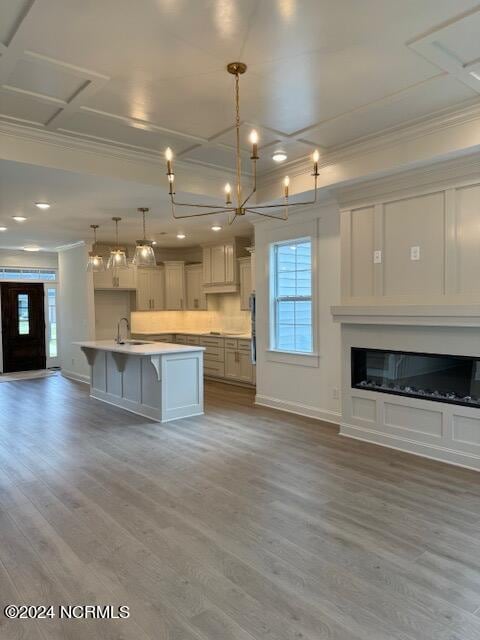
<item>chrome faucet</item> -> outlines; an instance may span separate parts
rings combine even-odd
[[[126,317],[122,317],[118,322],[117,327],[117,336],[115,342],[118,344],[124,344],[126,340],[122,340],[121,338],[120,331],[120,327],[123,320],[126,324],[127,334],[130,330],[130,325],[128,320]]]

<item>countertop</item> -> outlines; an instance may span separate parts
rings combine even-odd
[[[132,335],[152,336],[169,334],[180,335],[189,335],[205,337],[212,337],[227,338],[242,339],[251,340],[252,337],[250,333],[234,333],[222,332],[216,333],[206,332],[184,331],[169,331],[164,331],[150,332],[140,331],[132,331]]]
[[[113,340],[101,340],[97,341],[74,342],[73,344],[87,348],[140,356],[162,355],[187,352],[204,351],[204,347],[196,345],[186,345],[157,342],[149,342],[139,345],[128,344],[128,341],[124,344],[118,344]]]

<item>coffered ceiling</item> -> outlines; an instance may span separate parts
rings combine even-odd
[[[158,154],[168,145],[184,160],[225,168],[232,168],[233,86],[224,66],[237,58],[248,64],[247,74],[241,78],[242,139],[253,124],[261,136],[261,172],[273,169],[272,154],[277,147],[285,150],[290,161],[307,154],[315,147],[330,150],[385,129],[397,127],[430,114],[478,100],[480,91],[479,40],[480,13],[474,0],[84,0],[76,2],[61,0],[0,0],[0,118],[23,125]]]

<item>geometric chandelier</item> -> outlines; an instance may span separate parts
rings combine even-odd
[[[311,201],[289,203],[289,179],[287,175],[283,181],[283,202],[276,204],[268,204],[260,205],[249,203],[257,188],[257,174],[256,165],[258,158],[258,135],[256,131],[252,130],[249,137],[252,151],[251,158],[252,165],[253,183],[251,191],[245,197],[242,185],[241,152],[240,141],[240,119],[239,76],[245,73],[247,68],[246,64],[239,62],[234,62],[227,65],[227,71],[234,76],[235,114],[235,129],[236,133],[235,160],[236,172],[234,190],[234,202],[232,202],[232,188],[228,182],[225,186],[225,206],[190,203],[176,202],[174,189],[175,175],[173,168],[173,153],[169,146],[166,150],[167,174],[173,218],[179,219],[229,213],[228,223],[232,224],[237,217],[250,213],[281,220],[287,220],[289,207],[303,206],[315,204],[317,198],[318,166],[319,154],[317,150],[312,153],[313,170],[311,175],[314,179],[314,196]],[[176,207],[191,207],[209,210],[194,214],[176,215]]]

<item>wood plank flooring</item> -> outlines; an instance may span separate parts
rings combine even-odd
[[[160,425],[88,398],[88,387],[58,377],[0,384],[0,640],[391,640],[478,640],[480,636],[480,474],[339,437],[334,426],[253,406],[251,391],[212,383],[206,385],[206,416]],[[128,604],[132,616],[127,620],[8,620],[2,615],[5,604]]]

